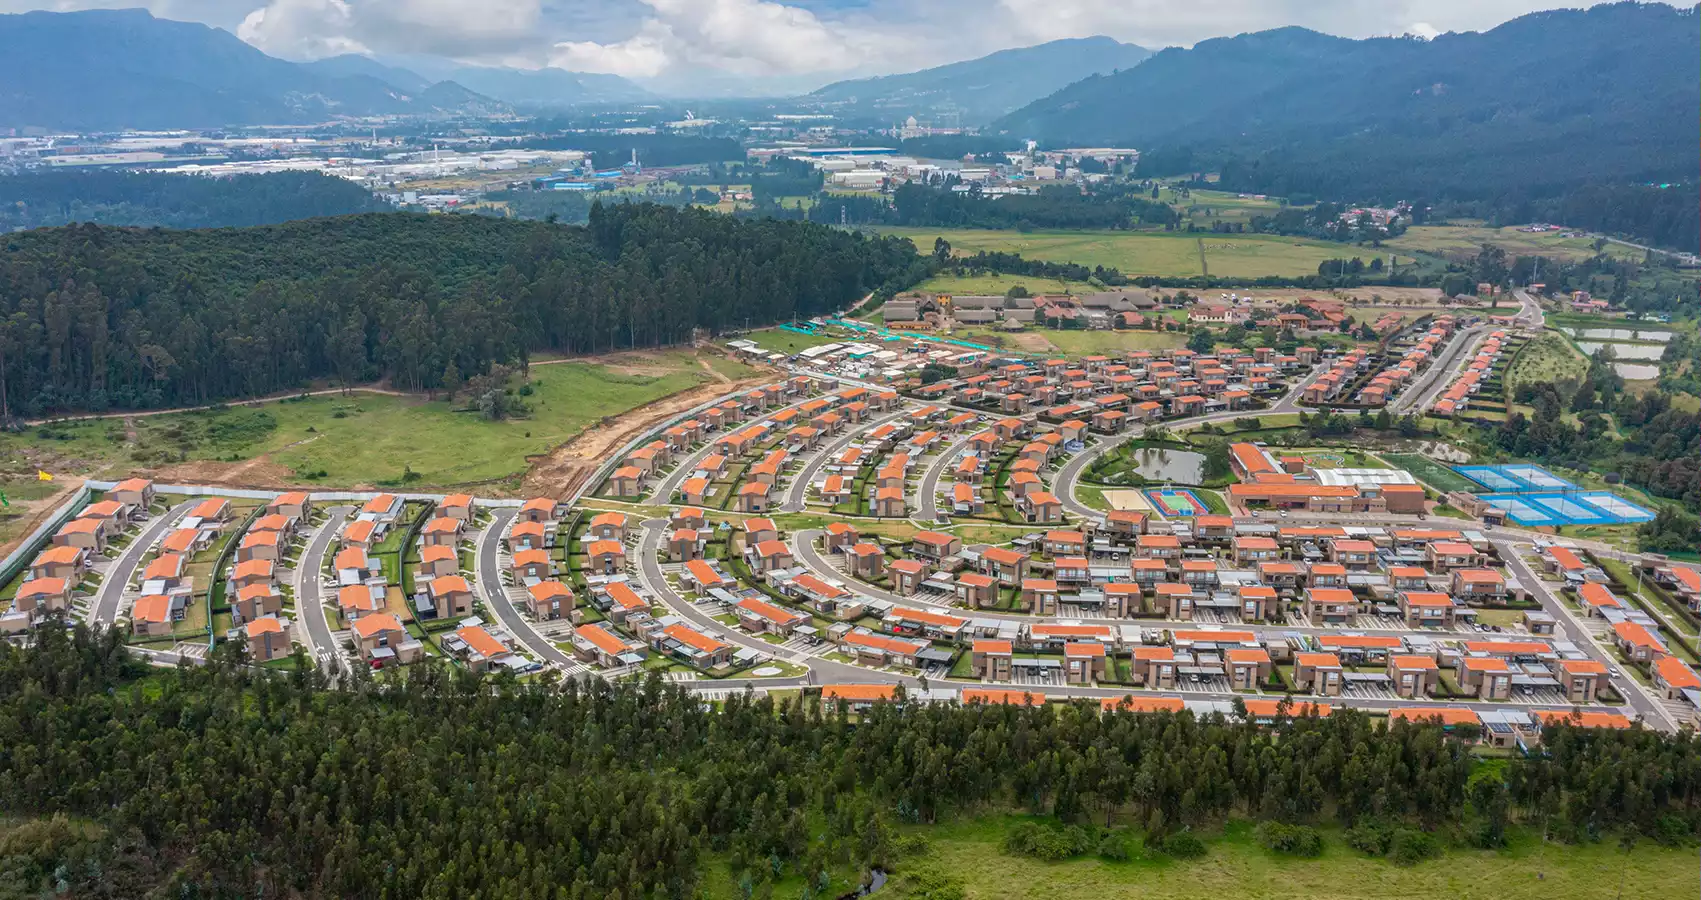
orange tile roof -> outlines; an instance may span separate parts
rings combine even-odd
[[[44,551],[37,555],[34,561],[34,565],[49,564],[69,564],[77,562],[85,556],[86,551],[81,548],[66,546],[55,546]]]
[[[1281,700],[1248,698],[1243,701],[1248,714],[1257,717],[1274,717],[1278,712]],[[1333,709],[1330,705],[1307,701],[1291,703],[1288,715],[1292,717],[1303,717],[1314,713],[1320,717],[1327,717]]]
[[[984,654],[1013,654],[1013,647],[1012,642],[1005,640],[975,640],[972,644],[972,652]]]
[[[1435,592],[1427,592],[1407,591],[1400,594],[1409,607],[1442,608],[1452,607],[1454,603],[1452,599],[1448,594]]]
[[[354,610],[371,611],[380,608],[379,603],[368,586],[363,584],[342,587],[338,593],[338,599],[339,607],[344,610]]]
[[[465,641],[474,652],[487,659],[505,655],[511,651],[481,626],[468,626],[456,630],[456,636]]]
[[[1477,713],[1469,708],[1438,706],[1410,706],[1392,709],[1389,713],[1390,721],[1399,720],[1417,723],[1432,723],[1437,721],[1444,726],[1473,725],[1481,723]]]
[[[887,615],[888,620],[893,618],[904,621],[913,621],[948,628],[959,628],[967,623],[967,619],[916,609],[895,607]]]
[[[151,623],[164,623],[170,620],[170,598],[164,595],[155,594],[141,597],[135,602],[132,613],[133,620]]]
[[[1183,699],[1172,697],[1146,697],[1129,694],[1121,697],[1107,697],[1100,700],[1102,711],[1125,711],[1137,713],[1170,712],[1180,712],[1186,708]]]
[[[712,653],[729,646],[725,643],[693,629],[683,624],[672,624],[663,629],[664,634],[705,653]]]
[[[649,603],[640,596],[629,584],[622,582],[612,582],[605,585],[604,590],[615,604],[626,610],[641,610],[649,608]]]
[[[1544,725],[1573,725],[1586,728],[1603,728],[1626,729],[1631,727],[1632,721],[1621,713],[1587,710],[1561,709],[1533,710],[1536,716],[1541,719]]]
[[[362,637],[369,638],[386,631],[400,631],[405,632],[401,623],[394,615],[386,614],[375,614],[363,617],[353,623],[352,629]]]
[[[1623,603],[1608,588],[1601,584],[1593,582],[1586,582],[1579,587],[1579,597],[1585,604],[1594,607],[1622,607]]]
[[[251,637],[268,633],[279,634],[283,633],[283,624],[278,618],[271,616],[264,616],[251,621],[244,626],[246,634]]]
[[[26,581],[19,588],[15,596],[19,598],[26,598],[34,596],[55,596],[65,593],[67,589],[66,579],[60,578],[41,578]]]
[[[357,547],[351,547],[337,553],[334,559],[334,567],[339,570],[348,569],[366,569],[368,565],[368,558],[364,549]]]
[[[1226,652],[1226,657],[1230,663],[1241,664],[1265,663],[1272,661],[1267,651],[1261,648],[1231,648]]]
[[[629,645],[621,639],[616,637],[601,626],[596,624],[579,625],[575,630],[575,634],[584,638],[598,649],[612,656],[616,656],[627,651]]]
[[[833,684],[822,686],[822,700],[871,701],[890,701],[895,699],[897,686],[892,684]]]
[[[150,580],[158,578],[176,578],[182,575],[184,564],[184,558],[178,554],[163,554],[151,562],[144,571],[143,580]]]
[[[1226,630],[1222,631],[1202,630],[1178,630],[1172,632],[1172,638],[1178,642],[1247,643],[1256,641],[1256,635],[1250,631]]]
[[[693,560],[686,563],[686,570],[699,585],[705,587],[718,585],[725,582],[725,578],[718,573],[704,560]]]
[[[966,705],[976,703],[990,705],[1024,705],[1041,706],[1048,701],[1044,693],[1015,689],[981,688],[965,688],[961,693],[961,702]]]
[[[1342,665],[1338,656],[1333,653],[1313,653],[1299,653],[1295,654],[1296,663],[1302,666],[1328,668],[1338,668]]]
[[[1390,663],[1394,668],[1401,669],[1436,670],[1440,667],[1434,658],[1421,655],[1393,655],[1388,658]]]
[[[1655,664],[1656,673],[1664,683],[1676,689],[1691,688],[1701,688],[1701,677],[1692,669],[1674,656],[1667,655],[1660,658]]]

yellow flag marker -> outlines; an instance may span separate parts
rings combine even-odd
[[[44,482],[49,482],[53,480],[53,475],[41,470],[38,470],[37,479]]]

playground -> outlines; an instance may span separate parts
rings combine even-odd
[[[1512,521],[1523,526],[1610,525],[1645,522],[1654,518],[1654,514],[1607,491],[1493,494],[1486,495],[1482,498],[1495,507],[1505,510]]]
[[[1145,491],[1145,495],[1159,513],[1166,517],[1190,517],[1208,514],[1209,508],[1193,491],[1185,489],[1150,489]]]

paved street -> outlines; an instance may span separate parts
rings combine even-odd
[[[190,500],[174,506],[165,513],[149,521],[134,539],[107,568],[96,593],[92,620],[95,625],[110,626],[116,621],[124,592],[143,558],[193,504]]]
[[[502,581],[499,554],[501,537],[516,513],[514,509],[494,509],[492,513],[492,520],[479,539],[475,553],[476,579],[479,590],[483,592],[486,606],[523,647],[544,663],[567,669],[575,668],[574,659],[541,635],[509,599]]]
[[[346,505],[327,508],[328,519],[310,538],[295,571],[296,617],[303,627],[309,652],[321,668],[327,669],[334,675],[345,674],[349,664],[336,641],[324,614],[321,581],[325,556],[337,539],[340,526],[354,508]]]

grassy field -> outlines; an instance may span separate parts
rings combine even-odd
[[[1316,273],[1320,263],[1332,258],[1374,255],[1358,248],[1301,238],[1248,234],[1225,235],[1160,232],[1057,231],[1028,232],[961,229],[893,228],[881,230],[911,238],[919,246],[931,246],[935,237],[944,236],[958,253],[969,254],[982,250],[1020,253],[1024,258],[1116,268],[1128,276],[1188,277],[1203,274],[1201,254],[1212,275],[1225,277],[1296,276]]]
[[[1049,863],[1008,855],[1000,847],[1004,836],[1019,818],[987,818],[913,829],[931,842],[932,854],[917,865],[931,866],[962,879],[966,896],[975,900],[1074,900],[1081,897],[1161,897],[1167,900],[1218,900],[1228,897],[1256,900],[1435,900],[1441,898],[1496,900],[1579,900],[1590,898],[1675,896],[1695,885],[1695,857],[1691,849],[1666,849],[1642,842],[1627,856],[1614,840],[1583,846],[1547,844],[1523,835],[1502,851],[1451,849],[1441,858],[1406,868],[1359,854],[1346,846],[1338,829],[1324,829],[1325,851],[1315,860],[1278,857],[1257,846],[1247,825],[1232,825],[1222,836],[1207,836],[1208,855],[1198,860],[1138,859],[1115,864],[1094,858]]]
[[[151,466],[198,460],[235,462],[263,456],[271,475],[332,486],[388,483],[400,485],[409,469],[418,476],[404,483],[413,488],[497,479],[525,471],[528,455],[544,453],[600,419],[713,380],[690,352],[665,351],[622,356],[619,366],[574,362],[533,367],[529,395],[515,397],[532,407],[529,417],[490,423],[466,408],[468,401],[429,401],[421,397],[360,394],[279,401],[265,405],[132,419],[136,442],[130,444],[123,421],[115,419],[76,422],[0,437],[0,455],[28,459],[55,472],[117,473],[138,465]],[[730,378],[754,371],[730,361],[717,361],[715,370]]]
[[[1012,286],[1021,285],[1034,295],[1076,293],[1098,290],[1087,282],[994,273],[975,276],[963,276],[941,275],[928,279],[917,286],[916,290],[931,292],[964,295],[1005,295]]]
[[[1459,491],[1474,492],[1481,487],[1455,472],[1445,465],[1427,457],[1416,454],[1398,454],[1384,453],[1380,456],[1387,462],[1397,468],[1404,469],[1432,488],[1445,492]]]
[[[1595,256],[1594,241],[1588,238],[1564,238],[1557,232],[1540,234],[1524,233],[1516,227],[1495,228],[1480,224],[1410,227],[1405,234],[1385,242],[1387,246],[1410,252],[1427,252],[1449,257],[1475,256],[1485,243],[1504,248],[1508,255],[1539,255],[1576,262]],[[1644,252],[1623,245],[1607,242],[1603,251],[1610,256],[1640,261]]]
[[[1267,197],[1261,200],[1251,196],[1242,197],[1234,192],[1199,190],[1190,191],[1190,197],[1186,199],[1175,197],[1172,201],[1179,204],[1183,215],[1203,225],[1216,221],[1245,224],[1249,224],[1254,216],[1273,216],[1285,207],[1279,198]],[[1171,195],[1166,192],[1163,197],[1167,198]]]
[[[1505,380],[1508,399],[1516,392],[1517,385],[1527,383],[1549,383],[1565,380],[1578,381],[1588,372],[1589,362],[1564,336],[1556,332],[1544,332],[1539,338],[1526,344],[1518,353],[1508,369]]]
[[[827,334],[819,335],[810,335],[779,329],[767,329],[742,335],[738,338],[752,341],[765,350],[773,352],[780,352],[790,355],[811,347],[844,340],[844,336]]]

